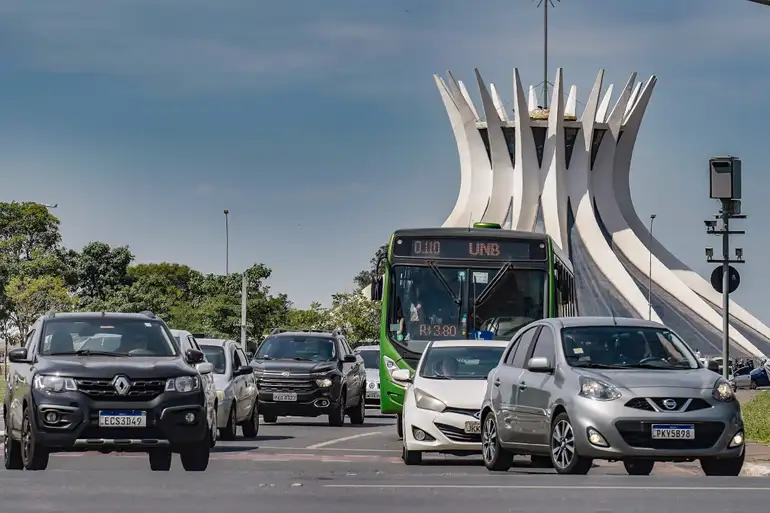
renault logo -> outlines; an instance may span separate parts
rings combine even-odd
[[[677,406],[677,402],[673,399],[666,399],[662,401],[663,406],[668,410],[674,410]]]
[[[283,371],[281,374],[282,377],[288,377],[290,376],[290,372],[288,371]]]
[[[130,381],[124,376],[118,374],[113,380],[112,384],[116,391],[119,395],[124,396],[128,393],[131,387]]]

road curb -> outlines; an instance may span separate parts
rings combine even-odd
[[[770,476],[770,465],[766,464],[749,463],[745,463],[741,472],[740,476],[757,477],[766,477]]]

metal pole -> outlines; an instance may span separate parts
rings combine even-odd
[[[223,210],[225,217],[226,239],[226,275],[229,276],[229,210]]]
[[[543,108],[548,109],[548,5],[550,0],[543,0],[544,10],[544,55],[543,98]]]
[[[722,243],[722,272],[723,270],[722,285],[723,334],[722,341],[723,375],[724,379],[729,379],[729,332],[730,328],[729,319],[729,286],[730,282],[729,278],[730,242],[729,223],[731,204],[731,200],[722,200],[722,220],[723,224]]]
[[[650,217],[649,240],[648,241],[649,258],[648,273],[648,320],[651,320],[652,308],[651,304],[652,294],[652,254],[653,226],[656,214],[651,214]]]
[[[247,274],[244,272],[242,279],[242,290],[241,313],[241,345],[244,352],[247,352],[247,289],[248,281]]]

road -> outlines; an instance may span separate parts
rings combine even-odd
[[[47,472],[19,472],[0,470],[0,503],[3,511],[31,512],[72,511],[99,513],[146,511],[181,511],[192,513],[226,509],[233,511],[286,512],[290,511],[390,513],[399,508],[417,513],[458,513],[468,511],[492,511],[550,513],[566,508],[572,513],[631,512],[723,512],[764,508],[770,482],[761,478],[706,478],[692,465],[658,465],[652,477],[629,477],[618,464],[600,464],[587,476],[556,476],[552,471],[531,469],[524,458],[510,472],[496,476],[488,472],[477,458],[430,457],[421,467],[406,467],[402,462],[393,419],[371,411],[365,426],[328,427],[324,419],[280,419],[278,424],[262,426],[257,441],[219,442],[206,474],[185,473],[177,459],[170,473],[150,472],[145,455],[70,454],[53,456]]]

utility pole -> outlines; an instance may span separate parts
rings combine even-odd
[[[225,209],[223,212],[225,217],[225,221],[226,243],[226,275],[229,276],[229,210]]]
[[[243,352],[247,353],[247,302],[248,294],[247,290],[248,286],[248,280],[247,273],[244,271],[242,279],[241,322],[241,344]]]
[[[652,296],[652,251],[653,229],[653,224],[657,214],[651,214],[650,217],[649,238],[648,243],[649,254],[648,275],[648,320],[651,320],[652,308],[651,302]]]
[[[723,326],[722,341],[723,377],[729,380],[729,295],[737,289],[740,283],[740,276],[738,271],[729,264],[744,263],[743,248],[735,248],[735,258],[731,258],[730,251],[730,235],[745,235],[745,230],[730,230],[730,219],[743,219],[747,217],[741,214],[741,160],[736,157],[728,156],[711,158],[709,164],[710,198],[719,200],[721,204],[720,213],[715,216],[715,220],[704,220],[708,234],[722,236],[722,252],[721,259],[714,259],[714,249],[708,246],[705,251],[707,262],[720,264],[713,271],[711,275],[711,283],[715,290],[722,294],[722,306]],[[721,220],[721,226],[717,228],[717,220]]]
[[[542,109],[548,109],[548,85],[549,87],[548,76],[549,71],[548,68],[548,6],[555,7],[552,0],[540,0],[536,7],[543,7],[543,19],[544,29],[543,36],[544,34],[543,47],[544,51],[543,56],[543,88]],[[555,1],[559,2],[562,0],[557,0]]]

